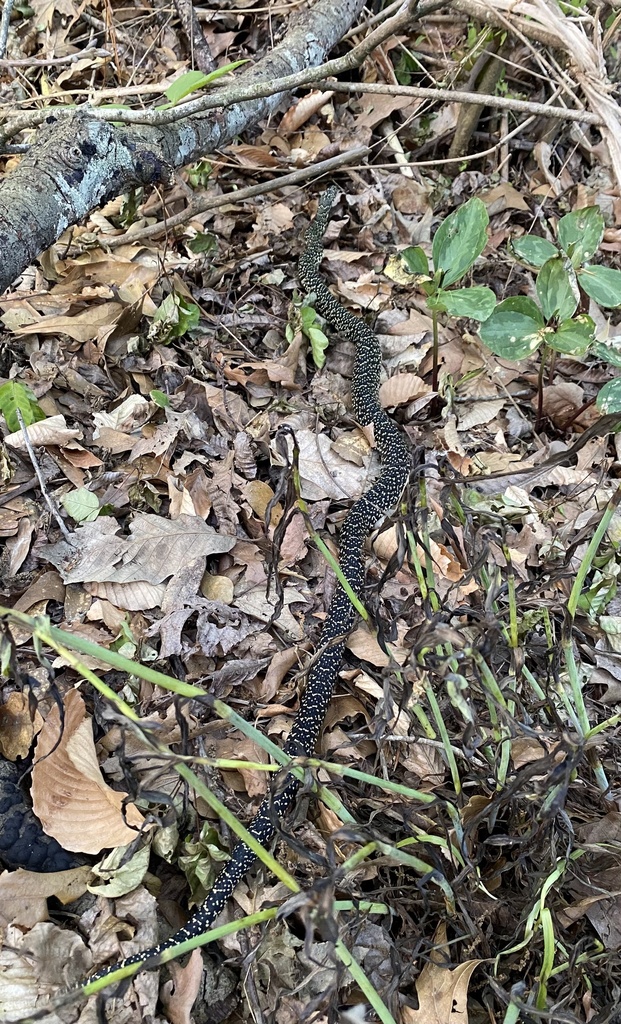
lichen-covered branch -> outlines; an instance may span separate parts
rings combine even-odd
[[[40,252],[57,240],[65,229],[110,199],[134,187],[167,179],[174,168],[182,166],[221,147],[274,110],[283,97],[283,93],[211,111],[207,116],[188,118],[162,126],[137,125],[123,126],[94,119],[87,109],[61,118],[50,115],[38,133],[35,143],[16,169],[0,185],[0,291],[4,291]],[[320,0],[300,17],[277,46],[242,77],[244,83],[269,82],[320,63],[358,17],[365,0]]]

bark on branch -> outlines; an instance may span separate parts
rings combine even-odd
[[[174,168],[182,166],[231,142],[237,135],[272,112],[284,97],[282,93],[160,126],[115,124],[95,119],[89,111],[76,111],[68,117],[56,118],[52,113],[37,134],[35,143],[16,169],[0,185],[0,291],[4,291],[38,254],[57,240],[68,226],[83,219],[95,208],[134,187],[167,179]],[[241,77],[245,84],[269,82],[319,64],[350,27],[364,6],[364,0],[320,0],[300,17],[274,49]]]

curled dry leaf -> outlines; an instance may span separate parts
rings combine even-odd
[[[435,939],[437,951],[423,968],[415,984],[420,1008],[416,1010],[404,1006],[404,1024],[468,1024],[467,992],[472,973],[482,961],[477,959],[468,960],[451,970],[443,966],[445,959],[450,959],[450,951],[446,941],[446,925],[442,924],[436,933]]]
[[[289,133],[296,131],[301,127],[329,101],[333,93],[313,90],[288,109],[280,123],[279,134],[285,136]]]
[[[61,734],[60,715],[57,705],[50,713],[39,736],[32,776],[33,807],[46,833],[54,837],[67,850],[95,855],[103,849],[129,844],[136,837],[144,819],[133,803],[127,803],[123,812],[125,793],[111,789],[104,781],[96,755],[91,720],[87,717],[82,696],[75,690],[68,692],[65,702],[65,723]]]
[[[69,428],[63,415],[56,415],[34,423],[27,427],[28,438],[34,447],[53,445],[62,447],[70,440],[81,437],[81,430]],[[20,430],[5,437],[4,443],[16,450],[26,451],[26,443],[22,431]]]
[[[79,934],[47,922],[39,922],[25,935],[21,928],[10,926],[7,930],[4,946],[0,952],[0,972],[2,979],[0,990],[0,1019],[18,1021],[38,1008],[49,1007],[49,998],[61,989],[69,989],[81,981],[91,967],[92,959]],[[53,1020],[60,1020],[56,1015]]]
[[[404,405],[416,399],[432,393],[432,388],[414,373],[401,373],[393,376],[381,384],[379,395],[382,408],[393,408],[400,405]]]
[[[35,711],[34,719],[31,719],[27,694],[13,691],[9,696],[5,704],[0,707],[0,752],[7,760],[14,761],[19,757],[27,757],[35,735],[41,729],[43,720],[39,712]]]
[[[200,991],[203,972],[203,961],[200,949],[195,949],[186,965],[182,967],[177,963],[171,963],[169,969],[173,980],[165,983],[161,988],[160,996],[168,1018],[171,1024],[192,1024],[191,1010]]]

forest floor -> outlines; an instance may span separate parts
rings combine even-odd
[[[148,738],[194,758],[192,769],[241,821],[248,822],[270,783],[264,737],[283,747],[335,582],[312,531],[336,554],[343,515],[379,472],[371,438],[352,418],[349,392],[354,348],[314,316],[296,278],[296,261],[321,191],[333,180],[341,191],[326,235],[323,273],[337,299],[376,327],[385,370],[380,399],[411,442],[413,471],[403,505],[368,541],[368,621],[353,630],[322,738],[317,778],[334,796],[328,804],[305,790],[273,851],[289,875],[278,881],[263,867],[241,884],[222,922],[286,902],[289,876],[302,890],[277,919],[232,932],[202,954],[196,952],[158,997],[157,974],[139,974],[116,1003],[113,1021],[365,1021],[423,1024],[621,1021],[621,640],[619,474],[618,405],[597,398],[621,365],[621,298],[583,289],[588,263],[621,270],[621,195],[601,132],[593,125],[514,110],[397,95],[347,92],[336,89],[282,104],[282,114],[159,187],[118,198],[69,231],[1,298],[0,383],[21,382],[31,390],[21,410],[54,516],[43,496],[21,430],[0,419],[2,603],[23,616],[5,636],[0,751],[24,766],[38,734],[32,785],[34,808],[48,833],[88,862],[57,875],[6,871],[1,877],[0,1017],[14,1020],[97,967],[155,943],[158,933],[177,929],[203,898],[232,843],[232,833]],[[0,67],[2,109],[84,101],[148,105],[193,66],[185,34],[171,5],[30,1],[12,20],[8,58],[48,58],[50,66]],[[572,96],[571,63],[551,47],[480,23],[447,5],[376,49],[350,81],[480,91],[533,104]],[[418,246],[429,258],[438,226],[472,197],[490,226],[458,285],[540,301],[546,323],[525,355],[511,331],[491,348],[480,339],[478,320],[431,310],[417,249],[405,264],[400,252]],[[296,4],[231,2],[194,8],[211,55],[218,66],[256,56],[295,12]],[[526,235],[535,235],[572,286],[565,320],[594,326],[588,343],[547,344],[563,317],[549,305],[537,262],[517,258]],[[618,6],[576,5],[575,23],[599,39],[611,82],[620,75]],[[603,229],[582,263],[557,250],[563,216],[597,206]],[[207,703],[155,683],[145,668],[202,688],[257,729],[248,737],[222,721]],[[330,176],[279,187],[279,177],[357,147],[369,150]],[[334,956],[337,935],[352,953],[382,1009]],[[144,735],[96,686],[105,682],[143,722]],[[218,198],[218,206],[170,224],[197,195]],[[137,663],[132,675],[98,657],[93,644]],[[235,192],[271,180],[272,191],[239,200]],[[49,622],[75,638],[77,654],[49,633]],[[100,54],[62,63],[90,41]],[[301,496],[293,488],[293,436],[300,468]],[[577,218],[578,234],[599,229]],[[21,156],[2,156],[7,173]]]

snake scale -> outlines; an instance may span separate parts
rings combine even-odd
[[[410,461],[407,445],[400,431],[380,406],[378,396],[381,366],[381,355],[377,336],[363,320],[345,310],[333,296],[318,273],[323,253],[323,238],[338,191],[333,185],[321,197],[316,216],[307,231],[298,269],[300,282],[306,291],[315,295],[315,308],[336,331],[355,343],[356,352],[352,383],[352,401],[355,418],[361,426],[372,425],[382,467],[378,480],[352,507],[342,526],[339,545],[341,570],[355,594],[360,596],[364,581],[363,547],[366,536],[375,524],[397,505],[408,478]],[[336,588],[321,635],[320,652],[311,669],[297,715],[284,748],[286,753],[293,756],[311,756],[314,752],[328,708],[341,664],[345,640],[355,621],[355,609],[340,583]],[[149,966],[155,966],[161,953],[207,931],[225,906],[236,886],[255,862],[255,854],[242,842],[238,842],[203,904],[182,928],[165,941],[102,970],[88,980],[93,981],[127,965],[149,961]],[[299,782],[292,775],[280,776],[278,783],[263,801],[249,828],[250,833],[263,845],[267,845],[276,833],[276,822],[284,813],[298,790]]]

